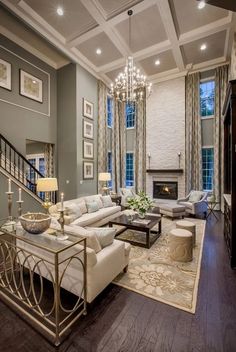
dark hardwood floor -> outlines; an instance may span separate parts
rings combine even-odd
[[[142,352],[156,351],[167,352],[222,352],[236,352],[236,272],[230,269],[228,256],[223,237],[223,218],[217,222],[212,216],[207,222],[198,295],[197,308],[195,315],[182,311],[111,284],[94,302],[91,306],[88,315],[76,323],[69,338],[57,349],[51,345],[5,305],[0,301],[0,352],[49,352],[53,351],[66,352],[88,352],[92,351],[113,352],[119,351]]]

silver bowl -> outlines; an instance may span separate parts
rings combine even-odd
[[[20,222],[25,231],[26,231],[32,234],[39,234],[45,232],[49,227],[51,222],[51,218],[48,214],[40,213],[26,213],[19,217]]]

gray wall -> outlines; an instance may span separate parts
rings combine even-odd
[[[78,196],[94,194],[97,193],[97,103],[98,99],[97,92],[97,81],[94,77],[81,67],[75,64],[69,64],[58,71],[58,163],[59,189],[65,193],[65,199],[72,199]],[[94,180],[83,180],[83,137],[82,133],[83,127],[83,119],[87,119],[83,115],[83,97],[94,104],[94,117],[93,121],[94,127]],[[91,122],[93,120],[87,120]]]
[[[31,143],[26,142],[26,155],[35,154],[44,154],[45,150],[45,143],[37,142],[29,142]]]
[[[57,140],[57,93],[56,89],[57,85],[57,72],[52,68],[0,34],[0,57],[5,60],[11,63],[12,67],[12,91],[0,88],[0,133],[3,135],[24,155],[26,154],[26,139],[56,144]],[[22,69],[43,80],[43,104],[39,103],[25,97],[19,95],[19,69]],[[6,215],[6,197],[5,193],[7,185],[7,179],[1,174],[0,181],[0,197],[1,201],[0,212],[0,219]],[[24,209],[28,211],[42,209],[38,203],[27,195],[25,195]],[[47,72],[50,76],[50,105],[51,107],[50,116],[44,116],[48,108],[48,87]]]
[[[0,35],[0,57],[12,64],[12,92],[0,87],[0,117],[0,131],[21,153],[25,155],[26,149],[26,139],[56,144],[57,134],[57,98],[56,94],[57,78],[57,74],[55,70],[34,56],[29,53],[6,38]],[[43,103],[36,102],[19,94],[19,68],[43,80]],[[43,115],[48,112],[48,77],[46,73],[50,74],[50,117]],[[21,106],[12,105],[16,104]],[[3,102],[2,100],[8,101]]]
[[[77,181],[77,168],[76,164],[77,160],[77,150],[76,131],[77,127],[76,118],[76,64],[70,64],[58,70],[58,90],[57,88],[58,96],[58,172],[59,190],[65,193],[65,199],[71,199],[75,198],[77,189],[76,185]]]

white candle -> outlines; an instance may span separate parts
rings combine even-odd
[[[11,190],[11,179],[8,179],[8,191],[10,194]]]
[[[61,193],[61,210],[65,210],[63,209],[64,205],[63,203],[64,201],[64,193]]]
[[[20,187],[19,189],[19,202],[23,201],[22,200],[22,191]]]

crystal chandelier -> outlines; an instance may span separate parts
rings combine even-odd
[[[119,74],[114,83],[111,83],[110,94],[116,99],[120,101],[133,102],[143,100],[146,96],[146,98],[150,97],[152,84],[146,81],[146,76],[140,73],[140,71],[134,64],[134,60],[132,56],[129,56],[126,61],[126,65],[124,71]],[[129,21],[129,46],[131,49],[131,17],[134,11],[130,10],[128,11]]]

